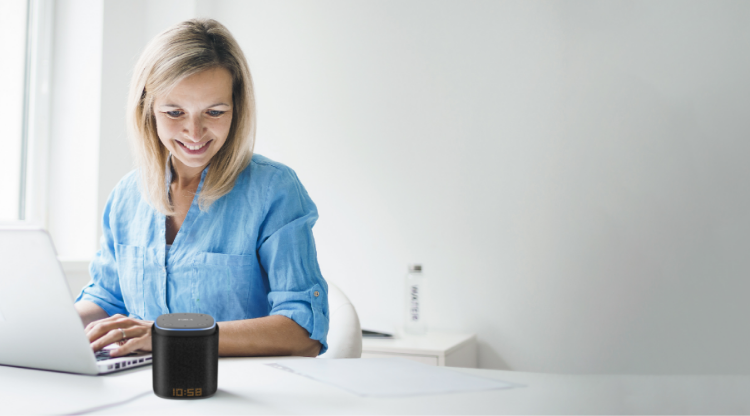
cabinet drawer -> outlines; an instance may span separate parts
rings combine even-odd
[[[360,358],[393,358],[398,357],[407,359],[425,364],[436,366],[438,365],[438,356],[426,355],[405,354],[393,353],[371,352],[363,351]]]

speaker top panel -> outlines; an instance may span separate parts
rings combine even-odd
[[[190,313],[173,313],[160,315],[155,322],[156,327],[163,330],[184,331],[193,331],[208,330],[214,328],[216,324],[212,316],[204,314]]]

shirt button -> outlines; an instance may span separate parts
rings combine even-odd
[[[319,291],[316,291],[313,293],[315,297],[318,297],[319,295]]]

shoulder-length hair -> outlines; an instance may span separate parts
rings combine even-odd
[[[239,174],[250,162],[254,146],[256,122],[255,117],[255,102],[251,76],[247,62],[237,42],[225,26],[212,19],[192,19],[175,25],[155,37],[147,46],[137,63],[131,80],[127,110],[128,131],[133,145],[144,194],[155,209],[168,216],[175,214],[169,199],[165,173],[169,150],[159,141],[153,107],[155,97],[167,94],[180,81],[192,75],[211,68],[222,67],[229,71],[233,80],[233,117],[227,139],[219,151],[212,157],[198,201],[201,210],[206,211],[214,201],[231,191]]]

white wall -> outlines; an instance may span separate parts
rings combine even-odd
[[[608,2],[446,1],[189,1],[193,14],[218,18],[235,34],[249,59],[257,90],[259,125],[256,151],[294,167],[322,214],[315,231],[322,273],[342,288],[356,305],[365,327],[401,321],[401,284],[407,263],[422,262],[430,282],[429,320],[435,329],[478,333],[481,367],[536,371],[590,373],[750,373],[750,334],[746,329],[749,260],[750,203],[747,136],[750,105],[750,3],[718,1]],[[127,51],[104,59],[102,117],[117,138],[118,113],[129,76],[123,69],[162,21],[174,20],[169,7],[149,6],[145,21],[114,10],[125,4],[104,2],[104,50]],[[111,155],[102,141],[100,168],[99,202],[131,163],[101,163]]]
[[[233,31],[249,57],[257,86],[260,124],[257,151],[295,167],[322,213],[315,231],[322,271],[351,297],[365,323],[384,318],[399,321],[401,284],[407,262],[423,262],[431,284],[430,322],[438,329],[476,332],[481,342],[480,365],[533,371],[671,373],[750,372],[747,293],[750,288],[747,233],[750,229],[748,151],[750,4],[739,2],[443,2],[439,1],[317,2],[263,2],[217,1],[215,15]]]

